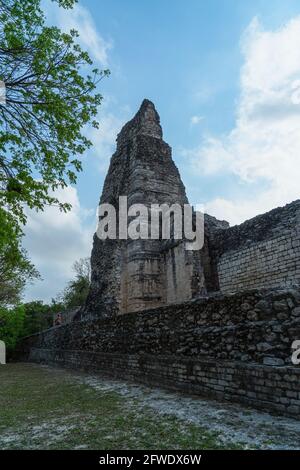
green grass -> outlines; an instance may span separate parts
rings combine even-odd
[[[44,368],[29,364],[9,364],[0,368],[1,395],[0,400],[0,449],[72,449],[77,448],[105,450],[120,449],[220,449],[225,447],[219,442],[218,435],[193,424],[189,424],[169,415],[159,415],[149,409],[141,409],[134,405],[134,401],[111,391],[100,391],[72,379],[71,375],[62,370]]]

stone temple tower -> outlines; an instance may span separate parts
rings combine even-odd
[[[92,271],[91,286],[86,305],[83,310],[82,317],[98,317],[105,318],[132,311],[139,311],[188,300],[205,291],[204,277],[199,252],[185,250],[185,241],[171,240],[110,240],[100,240],[95,233],[91,259]],[[188,204],[186,193],[177,168],[171,156],[171,148],[163,140],[159,116],[152,102],[145,99],[135,117],[123,127],[117,138],[117,149],[111,159],[109,170],[105,180],[100,203],[110,203],[119,211],[119,196],[128,196],[128,206],[141,203],[148,207],[152,204]]]

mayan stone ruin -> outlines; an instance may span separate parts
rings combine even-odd
[[[92,270],[91,286],[87,301],[72,321],[24,339],[19,346],[18,355],[27,360],[102,372],[106,374],[225,400],[238,402],[290,416],[300,417],[300,369],[291,361],[293,340],[300,339],[300,200],[234,226],[206,214],[204,220],[204,247],[200,250],[190,251],[186,249],[186,240],[135,240],[111,239],[101,240],[95,235],[91,258]],[[177,168],[172,158],[171,149],[164,141],[158,113],[150,101],[144,100],[136,116],[124,126],[117,138],[117,148],[111,159],[100,202],[112,204],[118,210],[119,196],[127,196],[129,204],[188,204],[187,196]]]
[[[234,292],[257,287],[280,287],[296,285],[300,281],[299,260],[299,247],[300,207],[299,202],[256,218],[236,227],[230,228],[228,223],[206,215],[205,220],[205,245],[201,252],[190,252],[185,249],[185,242],[158,240],[101,240],[95,235],[91,259],[92,267],[91,291],[84,311],[86,315],[104,318],[127,312],[139,311],[185,301],[217,291]],[[188,204],[184,186],[171,155],[171,149],[163,140],[159,116],[153,104],[145,99],[140,109],[134,118],[124,126],[117,138],[117,149],[111,160],[100,203],[110,203],[118,210],[119,196],[127,196],[129,205],[136,204]]]
[[[199,252],[193,254],[185,249],[184,242],[169,243],[165,240],[101,240],[95,235],[91,259],[92,269],[91,289],[85,309],[85,315],[100,317],[111,317],[116,314],[144,310],[189,300],[206,292],[204,274]],[[117,149],[111,160],[100,203],[110,203],[118,210],[119,196],[127,196],[128,206],[141,203],[147,206],[151,204],[188,204],[187,196],[177,168],[172,160],[171,149],[163,140],[159,116],[153,104],[145,99],[139,111],[133,119],[124,126],[117,138]]]

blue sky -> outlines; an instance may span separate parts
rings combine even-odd
[[[300,13],[300,2],[279,0],[271,1],[225,0],[190,0],[186,1],[176,0],[171,2],[166,0],[140,1],[128,0],[110,1],[81,0],[80,4],[88,8],[102,37],[114,46],[108,53],[108,65],[112,73],[111,77],[101,87],[103,95],[114,100],[109,107],[110,111],[125,120],[135,113],[143,98],[147,97],[154,102],[161,117],[165,140],[173,147],[173,157],[179,167],[188,191],[193,202],[205,202],[207,198],[226,195],[232,190],[232,177],[218,178],[216,184],[208,178],[193,178],[193,174],[186,165],[180,150],[186,147],[197,147],[206,133],[221,134],[230,130],[234,125],[236,110],[236,104],[240,91],[239,85],[240,71],[243,61],[240,45],[242,35],[254,17],[258,17],[266,29],[276,29],[292,17]],[[89,191],[85,192],[87,177],[86,173],[79,181],[79,188],[83,203],[90,205],[95,204],[95,194]],[[93,176],[98,193],[101,185],[97,174],[88,175],[89,187]],[[191,119],[194,115],[204,117],[198,125],[191,125]],[[128,109],[128,113],[119,111],[123,107]],[[190,185],[196,189],[189,191]]]
[[[67,30],[72,26],[79,30],[82,44],[99,66],[111,70],[111,77],[102,82],[100,89],[105,101],[99,111],[100,130],[91,134],[95,146],[84,158],[84,172],[79,176],[77,188],[71,188],[62,195],[74,205],[72,213],[64,216],[49,208],[44,214],[30,213],[25,242],[30,255],[45,279],[27,290],[26,298],[52,299],[72,275],[71,266],[76,259],[89,255],[95,223],[95,211],[116,136],[122,125],[135,114],[143,98],[149,98],[154,102],[160,115],[165,139],[173,148],[173,157],[180,171],[191,203],[203,203],[208,212],[233,224],[297,198],[300,173],[299,153],[300,119],[299,107],[300,99],[300,5],[298,0],[150,0],[80,0],[78,6],[72,12],[65,12],[45,0],[48,20]]]

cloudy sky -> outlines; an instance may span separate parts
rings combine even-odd
[[[30,212],[24,244],[44,279],[27,288],[26,299],[52,300],[72,275],[71,266],[75,260],[89,255],[95,226],[95,212],[110,157],[114,149],[116,135],[124,123],[134,114],[145,96],[154,102],[160,115],[165,139],[173,147],[173,157],[181,173],[191,204],[203,204],[207,212],[235,224],[261,213],[299,198],[300,163],[300,5],[298,0],[168,0],[81,0],[73,11],[62,11],[49,0],[44,0],[49,22],[57,24],[64,30],[77,29],[83,46],[99,66],[111,69],[111,77],[101,83],[101,91],[105,99],[99,111],[100,130],[87,131],[95,146],[84,157],[84,171],[79,177],[77,186],[68,188],[60,197],[73,205],[73,211],[65,215],[50,207],[42,214]]]

